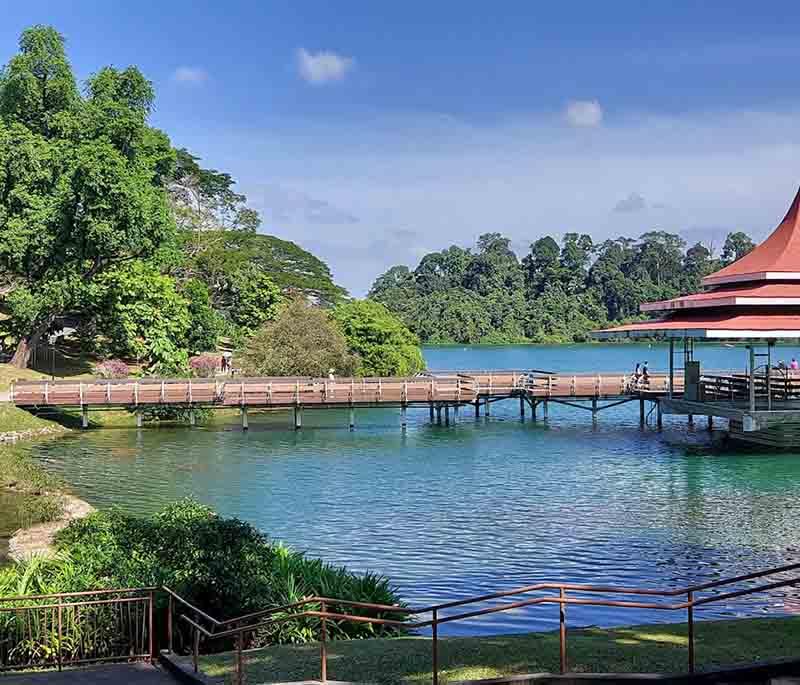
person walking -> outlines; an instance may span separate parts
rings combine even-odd
[[[649,384],[649,376],[648,361],[644,361],[642,368],[642,379],[643,385],[648,386]]]

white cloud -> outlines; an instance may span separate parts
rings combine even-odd
[[[177,83],[200,84],[206,82],[209,77],[207,71],[199,67],[181,66],[176,68],[172,75],[172,79]]]
[[[602,121],[604,112],[600,104],[597,100],[577,100],[568,102],[564,115],[569,124],[576,127],[594,127],[599,125]]]
[[[612,210],[616,212],[626,213],[643,211],[647,206],[645,199],[640,193],[632,192],[625,198],[618,201]]]
[[[340,55],[330,51],[324,51],[312,53],[301,47],[297,52],[297,61],[299,73],[303,79],[310,83],[317,85],[342,80],[355,64],[353,58]]]

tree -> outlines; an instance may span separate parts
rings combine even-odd
[[[721,258],[722,266],[726,266],[740,259],[754,249],[755,245],[751,239],[743,232],[731,232],[726,238],[723,248]]]
[[[374,376],[410,376],[424,369],[425,365],[417,336],[410,331],[401,320],[390,312],[383,304],[368,300],[354,300],[337,305],[332,316],[342,329],[350,351],[360,357],[359,375]]]
[[[312,305],[300,298],[295,298],[283,307],[276,319],[263,325],[250,337],[238,355],[245,373],[252,375],[275,376],[326,376],[331,368],[339,375],[352,375],[358,367],[359,359],[349,351],[347,341],[339,327],[326,310]]]
[[[208,287],[201,281],[197,279],[189,279],[181,288],[182,295],[187,300],[189,320],[189,327],[187,335],[187,346],[189,351],[195,354],[202,351],[215,350],[223,328],[223,321],[212,306]]]
[[[559,261],[560,249],[557,242],[551,236],[544,236],[530,245],[530,253],[523,259],[522,263],[525,274],[525,280],[528,292],[532,295],[536,295],[542,292],[547,282],[552,283],[560,279],[560,265]]]
[[[695,292],[700,288],[702,279],[714,271],[715,265],[710,250],[698,242],[687,250],[684,259],[684,277],[681,290],[685,293]]]
[[[94,321],[106,354],[127,358],[135,358],[161,373],[172,373],[187,368],[189,332],[192,321],[188,302],[180,295],[173,279],[159,273],[156,268],[141,261],[134,261],[102,274],[96,281],[96,299],[91,308],[95,311]]]
[[[210,169],[204,169],[199,164],[199,159],[182,147],[176,151],[176,164],[174,173],[168,184],[168,189],[178,225],[182,229],[195,231],[224,229],[245,231],[254,233],[262,222],[257,211],[246,206],[246,197],[232,190],[235,182],[229,174]]]
[[[229,284],[229,300],[227,311],[230,320],[247,334],[253,331],[264,323],[275,318],[282,298],[279,290],[268,275],[261,271],[255,264],[237,271]]]
[[[85,292],[103,273],[124,262],[149,257],[171,236],[174,226],[163,187],[175,157],[166,135],[149,127],[147,121],[154,97],[151,84],[133,67],[121,72],[108,67],[87,81],[87,98],[78,97],[64,50],[64,39],[50,27],[34,27],[22,33],[19,55],[11,59],[0,80],[0,268],[7,305],[20,341],[12,361],[19,368],[27,365],[31,349],[56,321],[85,298]]]

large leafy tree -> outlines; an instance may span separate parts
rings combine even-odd
[[[38,26],[24,31],[20,40],[20,53],[7,64],[0,78],[0,271],[5,301],[20,340],[12,361],[19,367],[27,365],[32,346],[65,314],[85,300],[85,292],[103,273],[124,262],[149,257],[171,236],[175,228],[164,188],[174,166],[174,153],[165,135],[147,125],[155,94],[150,83],[133,67],[120,71],[107,66],[88,80],[85,97],[79,97],[64,49],[64,40],[53,28]]]
[[[251,336],[237,356],[245,372],[250,375],[271,376],[327,376],[331,368],[339,375],[351,375],[358,369],[359,359],[349,351],[346,338],[327,310],[312,305],[303,299],[295,298],[286,304],[275,319],[265,324]]]
[[[744,256],[754,249],[755,245],[753,241],[744,232],[736,231],[728,234],[723,247],[721,258],[722,265],[726,266],[736,261]]]
[[[368,300],[353,300],[339,305],[334,310],[333,317],[339,324],[345,336],[350,350],[360,358],[359,374],[370,376],[410,376],[424,369],[424,361],[421,351],[418,337],[408,329],[403,322],[380,303]]]

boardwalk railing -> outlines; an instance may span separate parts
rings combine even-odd
[[[600,397],[621,397],[634,394],[665,394],[669,388],[666,375],[652,374],[647,381],[636,381],[626,374],[553,374],[535,371],[499,371],[443,374],[406,377],[339,378],[331,379],[306,377],[177,379],[144,378],[140,379],[104,380],[17,381],[11,387],[11,400],[19,406],[108,407],[142,407],[169,404],[176,405],[234,407],[272,407],[358,405],[409,405],[431,403],[472,403],[482,399],[501,399],[521,395],[538,398],[557,397],[587,398]]]
[[[298,602],[221,621],[214,619],[171,592],[170,615],[170,631],[174,630],[173,614],[178,606],[183,608],[176,613],[177,621],[192,629],[192,659],[194,670],[198,672],[201,640],[205,646],[220,642],[235,645],[234,682],[240,685],[245,681],[245,653],[249,637],[255,631],[297,619],[311,619],[319,622],[320,680],[324,683],[328,678],[328,623],[357,622],[409,630],[430,628],[433,684],[439,685],[440,657],[439,627],[444,624],[532,606],[549,604],[557,606],[559,627],[559,661],[561,674],[569,672],[568,651],[567,610],[570,605],[614,607],[621,609],[644,609],[685,612],[688,625],[687,648],[687,671],[694,674],[696,668],[695,639],[695,608],[713,603],[800,584],[800,562],[728,578],[676,589],[654,589],[585,584],[545,582],[421,608],[364,603],[318,596],[306,598]],[[500,601],[504,603],[482,608],[477,606]],[[773,576],[779,578],[766,582],[760,581]],[[736,589],[743,583],[751,583],[746,587]]]
[[[0,670],[40,668],[61,668],[108,661],[151,660],[155,652],[154,613],[154,597],[158,588],[107,590],[0,598]]]

